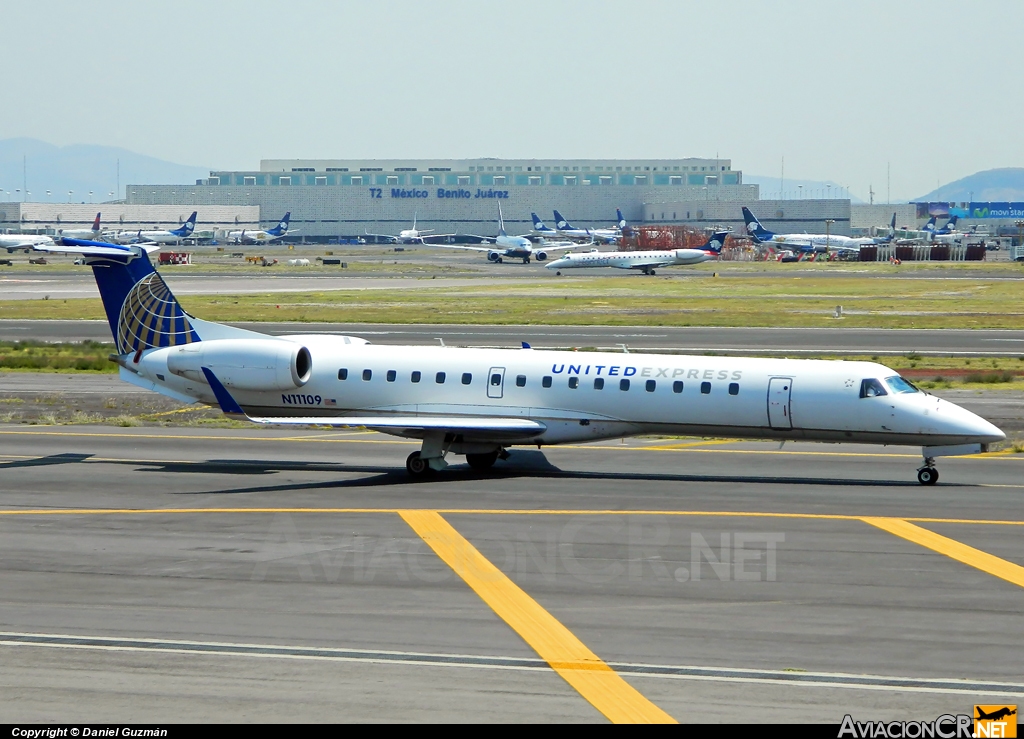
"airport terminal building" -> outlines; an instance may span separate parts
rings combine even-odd
[[[411,227],[414,217],[418,226],[438,232],[495,236],[499,203],[510,234],[529,232],[534,211],[551,226],[555,208],[576,227],[607,227],[614,223],[617,207],[628,221],[638,223],[645,219],[644,203],[668,201],[729,201],[735,204],[758,200],[758,186],[745,184],[730,160],[701,158],[616,160],[497,159],[484,158],[451,160],[262,160],[259,171],[216,171],[194,185],[128,185],[125,198],[128,204],[258,206],[263,223],[274,223],[286,212],[292,212],[292,226],[302,238],[318,241],[367,233],[394,234]]]

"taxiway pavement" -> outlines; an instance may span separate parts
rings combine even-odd
[[[922,488],[914,479],[919,450],[857,446],[710,442],[690,439],[646,439],[516,452],[487,475],[456,465],[426,482],[412,483],[402,465],[415,444],[370,433],[250,429],[231,430],[0,425],[0,671],[0,721],[357,721],[604,721],[621,705],[690,722],[814,721],[919,719],[972,710],[973,703],[1024,702],[1016,648],[1024,634],[1019,612],[1024,566],[1022,455],[942,459],[940,484]],[[539,654],[577,654],[582,644],[613,671],[601,688],[565,680]],[[565,626],[539,636],[519,618],[526,612]]]

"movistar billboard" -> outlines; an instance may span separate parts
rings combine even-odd
[[[1012,219],[1024,218],[1024,202],[976,202],[966,203],[929,202],[925,203],[917,203],[917,218],[946,217],[957,216],[961,218],[980,219]]]

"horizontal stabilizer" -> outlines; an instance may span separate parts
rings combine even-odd
[[[138,253],[130,246],[84,240],[66,238],[61,239],[61,243],[34,245],[32,249],[49,253],[80,254],[84,256],[112,256],[127,257]],[[159,250],[159,244],[137,244],[136,247],[143,249],[148,253]]]

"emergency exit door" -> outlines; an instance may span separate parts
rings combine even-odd
[[[503,397],[503,383],[505,368],[499,367],[493,367],[488,371],[487,390],[487,397],[492,398],[499,399]]]
[[[778,429],[792,429],[791,412],[791,397],[792,379],[776,377],[770,379],[768,394],[768,417],[770,427]]]

